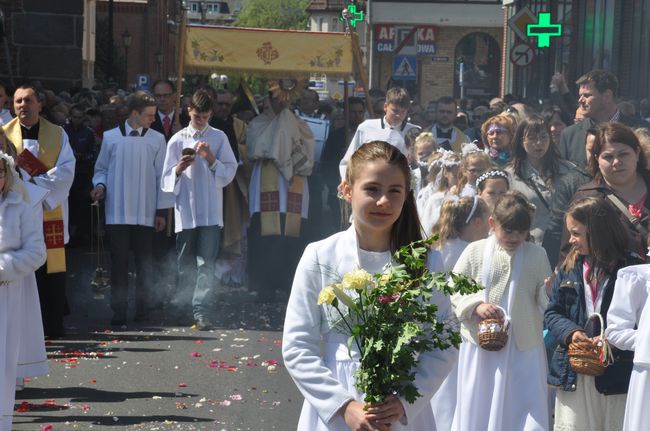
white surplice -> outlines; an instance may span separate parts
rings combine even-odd
[[[390,253],[368,253],[358,248],[356,229],[352,226],[348,230],[335,234],[324,240],[308,245],[297,268],[285,319],[283,339],[283,356],[286,368],[305,398],[298,426],[298,431],[340,431],[349,430],[339,410],[350,400],[362,401],[363,397],[354,386],[354,374],[358,367],[358,360],[351,359],[347,346],[348,334],[340,321],[340,317],[333,307],[325,305],[317,305],[318,295],[324,287],[337,281],[338,277],[364,264],[369,271],[377,271],[390,261]],[[437,350],[419,355],[415,384],[422,395],[413,405],[401,400],[406,414],[406,423],[393,423],[392,430],[436,430],[430,403],[430,399],[449,372],[457,357],[457,349],[451,348],[444,351]],[[435,291],[432,301],[438,305],[438,318],[445,321],[452,311],[449,298]],[[429,268],[436,271],[442,270],[438,252],[430,252],[428,264]],[[353,348],[352,357],[358,358],[359,352]]]
[[[628,431],[636,431],[646,429],[650,420],[650,305],[648,299],[650,295],[650,264],[625,267],[618,272],[612,300],[607,315],[607,323],[606,336],[611,344],[620,349],[634,351],[634,363],[629,385],[623,430]]]
[[[161,185],[163,191],[173,193],[175,197],[175,232],[200,227],[217,225],[223,228],[223,188],[231,182],[235,175],[238,165],[227,137],[223,131],[208,126],[202,131],[197,131],[190,125],[173,135],[168,144],[164,164]],[[203,157],[195,154],[195,161],[178,177],[175,172],[175,168],[182,156],[182,149],[187,148],[194,148],[199,141],[207,142],[216,159],[211,167]]]
[[[44,174],[33,177],[35,184],[48,190],[49,192],[42,203],[45,210],[52,210],[62,205],[64,228],[64,242],[66,245],[69,241],[69,234],[68,230],[69,218],[68,196],[74,177],[76,160],[66,132],[62,130],[62,138],[61,149],[58,157],[55,166],[49,170]],[[28,150],[36,157],[38,157],[39,149],[39,144],[37,140],[29,139],[23,139],[23,148]],[[23,170],[22,171],[24,181],[29,181],[31,177]]]
[[[406,122],[396,127],[391,127],[386,121],[384,117],[380,119],[372,119],[366,120],[359,125],[344,156],[339,165],[341,178],[345,178],[347,165],[352,155],[361,145],[374,141],[381,141],[386,142],[396,147],[405,155],[409,152],[406,147],[404,136],[412,129],[420,129],[419,126]]]
[[[10,191],[5,197],[0,197],[0,363],[0,431],[10,431],[12,427],[12,418],[15,396],[16,374],[20,344],[19,338],[21,334],[20,326],[22,321],[20,315],[23,310],[23,296],[21,290],[24,278],[32,273],[45,262],[46,252],[41,225],[34,219],[32,208],[23,200],[23,196],[14,191]],[[40,319],[40,314],[32,317]]]
[[[102,146],[94,168],[93,185],[103,184],[105,188],[105,206],[106,224],[154,226],[154,218],[157,209],[170,208],[174,206],[174,195],[162,191],[160,184],[166,148],[165,138],[162,134],[149,128],[143,136],[123,136],[120,127],[104,132]]]
[[[525,350],[518,350],[511,327],[509,331],[509,339],[504,348],[497,352],[484,350],[471,340],[464,337],[460,349],[458,369],[457,400],[452,427],[452,431],[503,431],[507,430],[528,431],[541,431],[548,430],[548,409],[546,375],[547,371],[546,358],[543,342]],[[520,245],[514,257],[508,286],[499,305],[511,316],[517,289],[527,262],[524,261],[524,245]],[[480,275],[482,286],[490,286],[496,269],[492,264],[493,254],[505,251],[496,249],[496,239],[492,237],[484,241],[483,269],[482,274],[465,274],[476,278]],[[477,324],[472,320],[461,323],[465,325]]]

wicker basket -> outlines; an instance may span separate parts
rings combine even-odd
[[[479,322],[478,327],[478,334],[479,346],[484,349],[490,351],[499,351],[505,346],[508,340],[508,331],[509,323],[506,312],[500,306],[499,308],[504,316],[504,320],[492,319],[485,319]]]
[[[596,342],[588,341],[573,342],[569,344],[568,349],[569,362],[572,368],[577,373],[592,376],[599,376],[603,374],[606,368],[611,362],[611,350],[604,336],[604,324],[602,316],[598,313],[590,317],[597,316],[600,321],[600,340]]]

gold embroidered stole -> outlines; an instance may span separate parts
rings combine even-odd
[[[47,252],[47,273],[57,273],[66,271],[66,263],[64,243],[64,226],[62,204],[50,211],[43,209],[43,229]],[[40,117],[38,138],[39,146],[38,159],[49,169],[55,168],[62,146],[62,128]],[[4,127],[5,133],[17,148],[18,153],[23,152],[23,139],[19,119],[15,118]]]
[[[282,235],[280,223],[280,213],[278,179],[279,173],[272,160],[264,160],[261,167],[260,196],[261,236]],[[304,177],[295,174],[290,183],[287,199],[287,208],[284,233],[285,236],[299,237],[300,232],[302,205],[302,193],[304,185]]]

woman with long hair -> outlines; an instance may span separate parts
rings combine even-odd
[[[560,158],[557,148],[551,144],[551,133],[549,127],[541,116],[532,116],[521,119],[518,125],[513,142],[513,155],[510,166],[506,169],[511,176],[511,189],[521,191],[536,208],[535,215],[531,230],[531,234],[536,243],[542,244],[545,229],[551,215],[551,198],[556,186],[562,177],[567,174],[574,168],[573,164]]]

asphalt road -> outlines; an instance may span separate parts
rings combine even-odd
[[[285,307],[282,302],[265,304],[255,303],[245,290],[225,290],[216,311],[219,329],[201,332],[190,326],[180,326],[163,313],[155,313],[150,322],[112,329],[108,324],[111,315],[107,299],[96,299],[90,287],[91,257],[78,250],[71,252],[68,291],[73,313],[66,319],[67,335],[63,339],[46,341],[51,374],[27,381],[25,390],[17,392],[14,430],[44,431],[81,430],[295,430],[303,399],[283,366],[281,355],[281,329]]]

